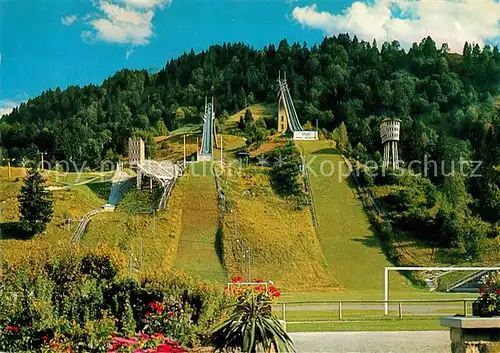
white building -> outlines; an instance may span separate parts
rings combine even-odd
[[[380,133],[384,151],[383,156],[383,167],[391,167],[394,169],[398,169],[399,167],[398,142],[400,138],[400,131],[401,119],[393,119],[387,118],[382,121],[380,125]]]

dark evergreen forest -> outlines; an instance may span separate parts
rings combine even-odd
[[[402,160],[420,159],[425,154],[435,155],[439,145],[456,144],[474,155],[486,149],[483,143],[492,143],[493,136],[486,141],[485,123],[491,124],[493,135],[498,116],[493,98],[500,90],[500,54],[497,47],[464,44],[463,55],[450,54],[445,44],[439,49],[431,38],[426,38],[406,52],[395,42],[379,45],[358,40],[346,34],[324,39],[321,44],[310,47],[296,43],[290,46],[284,39],[277,48],[272,44],[259,51],[242,43],[215,45],[197,55],[192,51],[166,63],[165,68],[154,74],[143,71],[122,70],[104,81],[102,85],[75,86],[47,91],[23,104],[1,120],[0,128],[2,152],[12,158],[34,158],[38,151],[47,151],[47,159],[70,160],[80,163],[86,161],[96,168],[103,158],[124,153],[127,139],[136,133],[147,139],[166,130],[173,130],[187,123],[199,122],[205,96],[215,96],[217,112],[235,112],[254,102],[275,102],[277,96],[276,81],[279,72],[286,73],[298,114],[304,123],[318,120],[320,127],[330,131],[344,121],[353,146],[360,142],[371,152],[379,149],[378,124],[382,116],[397,116],[403,120]],[[498,152],[490,150],[491,158],[496,159]]]

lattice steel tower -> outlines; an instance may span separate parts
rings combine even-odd
[[[382,121],[380,125],[380,133],[384,151],[383,156],[383,167],[391,167],[394,169],[399,169],[398,143],[400,136],[400,131],[401,119],[395,119],[387,118]]]

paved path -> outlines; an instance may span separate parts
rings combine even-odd
[[[407,353],[451,353],[449,331],[399,331],[397,332],[331,332],[291,333],[289,334],[293,341],[297,352],[300,353]]]
[[[402,303],[403,314],[421,314],[446,315],[455,310],[455,313],[459,314],[463,313],[463,301],[458,301],[455,303],[437,302],[433,303]],[[338,304],[324,304],[320,305],[316,304],[287,304],[286,309],[287,313],[291,311],[305,311],[309,312],[318,311],[331,311],[333,316],[335,316],[338,310]],[[384,307],[384,303],[378,304],[349,303],[343,302],[343,310],[348,314],[350,310],[378,310],[383,313]],[[398,313],[398,305],[390,302],[389,309],[392,313]],[[278,305],[274,308],[279,311],[281,310],[281,306]],[[469,309],[471,311],[471,302],[468,303]]]

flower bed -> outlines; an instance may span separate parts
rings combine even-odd
[[[479,297],[473,304],[473,315],[476,316],[487,317],[500,316],[500,272],[496,272],[487,275],[482,278],[482,282],[483,282],[485,286],[479,289]]]
[[[143,353],[157,352],[170,353],[183,353],[187,351],[176,342],[160,333],[149,335],[143,333],[133,337],[127,338],[118,337],[118,336],[113,337],[113,341],[111,346],[107,353],[116,353],[122,352]]]
[[[108,351],[125,352],[139,352],[154,349],[161,352],[170,350],[166,345],[170,345],[172,352],[184,352],[190,347],[196,347],[205,342],[207,335],[215,325],[224,319],[227,298],[220,289],[192,279],[181,273],[159,270],[153,274],[144,274],[138,279],[131,279],[120,275],[120,269],[113,255],[106,252],[99,253],[95,250],[85,253],[77,249],[68,249],[62,254],[46,254],[42,258],[4,267],[0,285],[0,351],[83,352],[104,353]],[[162,341],[159,334],[166,336]]]

